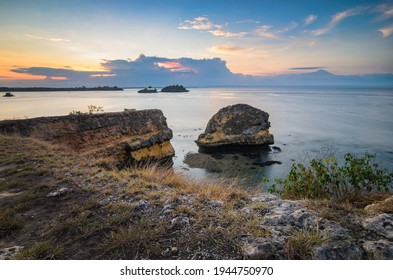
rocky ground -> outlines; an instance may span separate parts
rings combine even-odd
[[[64,147],[48,144],[35,139],[0,135],[0,259],[31,259],[393,259],[393,195],[388,193],[367,195],[356,201],[336,201],[284,200],[267,193],[249,192],[237,188],[234,181],[217,183],[195,182],[156,166],[118,171],[115,166],[97,153],[73,152]]]

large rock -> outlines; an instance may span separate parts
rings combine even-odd
[[[388,239],[393,240],[393,214],[387,213],[382,213],[374,217],[368,218],[363,221],[363,227],[375,233]]]
[[[236,104],[220,109],[208,122],[205,132],[199,135],[198,139],[196,142],[199,147],[201,152],[206,152],[225,149],[260,148],[274,143],[274,138],[269,132],[270,123],[268,119],[270,114],[246,104]]]
[[[104,150],[108,156],[114,156],[120,160],[141,162],[142,161],[170,159],[174,154],[174,150],[170,142],[172,135],[172,130],[168,128],[166,120],[161,110],[153,109],[155,110],[129,110],[122,112],[98,114],[89,114],[49,117],[44,117],[20,120],[8,120],[0,122],[0,133],[14,134],[42,139],[51,143],[69,147],[75,150],[81,151],[90,150]]]

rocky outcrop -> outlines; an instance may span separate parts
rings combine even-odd
[[[199,135],[198,139],[196,142],[199,147],[201,152],[211,152],[223,150],[232,150],[248,148],[261,148],[274,143],[274,137],[269,132],[270,123],[269,120],[269,114],[261,110],[246,104],[237,104],[220,109],[208,122],[205,132]]]
[[[249,236],[244,238],[242,250],[244,255],[250,258],[269,259],[305,258],[326,260],[359,259],[369,258],[374,259],[392,259],[393,253],[392,230],[392,214],[383,213],[370,218],[354,219],[352,225],[344,225],[321,217],[307,207],[307,202],[303,200],[295,201],[281,199],[271,194],[261,193],[252,198],[253,202],[263,203],[264,207],[259,211],[263,210],[263,219],[260,224],[270,234],[266,237],[253,237]],[[302,255],[290,254],[291,250],[295,245],[298,252],[306,249],[300,246],[308,246],[306,253]],[[255,209],[250,208],[246,209],[242,208],[243,212],[251,214]]]
[[[165,118],[161,110],[153,109],[155,110],[129,110],[122,112],[98,114],[85,114],[64,116],[48,117],[44,117],[21,120],[8,120],[0,122],[0,133],[14,134],[31,137],[44,140],[54,144],[66,146],[78,151],[93,150],[104,150],[108,156],[115,156],[119,161],[136,162],[155,160],[161,160],[171,158],[174,154],[174,150],[170,142],[172,135],[172,130],[168,128]]]

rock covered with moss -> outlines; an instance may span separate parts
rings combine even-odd
[[[226,148],[230,149],[243,148],[261,148],[274,143],[274,139],[273,135],[269,133],[270,122],[269,121],[269,114],[259,109],[246,104],[237,104],[222,108],[210,119],[204,133],[200,134],[196,142],[202,152],[214,151],[214,150]]]

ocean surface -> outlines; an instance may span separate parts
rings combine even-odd
[[[16,92],[13,98],[0,98],[0,120],[29,118],[43,116],[66,115],[74,110],[87,111],[87,105],[102,106],[105,112],[122,111],[126,108],[145,109],[156,108],[162,110],[174,135],[171,141],[175,149],[174,167],[176,171],[196,179],[228,177],[235,177],[247,180],[247,186],[260,186],[263,176],[271,179],[285,176],[293,163],[303,161],[332,152],[338,158],[342,158],[345,153],[349,152],[362,155],[366,152],[376,153],[378,164],[393,171],[393,88],[329,87],[252,87],[248,88],[191,88],[189,93],[170,93],[138,94],[136,89],[126,89],[122,91],[44,92]],[[220,108],[239,103],[244,103],[261,109],[269,113],[271,125],[270,131],[274,136],[277,149],[261,154],[248,154],[217,156],[198,155],[198,148],[194,141],[204,130],[208,121]],[[204,163],[210,166],[191,167],[183,161],[187,157]],[[282,162],[263,167],[257,164],[267,160]]]

